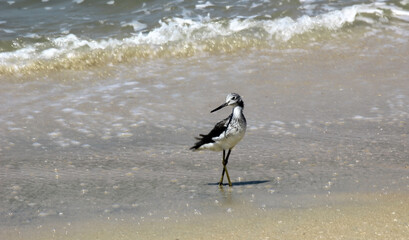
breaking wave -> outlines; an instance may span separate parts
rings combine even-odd
[[[288,17],[273,19],[259,17],[224,19],[213,19],[208,16],[197,20],[178,18],[171,18],[160,21],[157,27],[122,39],[109,38],[103,39],[92,39],[79,37],[72,33],[46,38],[35,35],[28,35],[24,44],[12,50],[0,52],[0,74],[49,70],[74,69],[84,69],[94,66],[104,64],[126,62],[137,59],[161,58],[166,57],[183,57],[206,53],[229,53],[245,49],[260,48],[273,48],[278,45],[282,45],[304,35],[312,36],[305,44],[310,44],[319,36],[329,36],[333,33],[352,28],[356,25],[364,25],[374,28],[380,24],[387,24],[392,20],[409,22],[409,12],[396,6],[392,7],[382,3],[374,3],[349,6],[339,10],[335,10],[312,17],[305,15],[295,19]]]

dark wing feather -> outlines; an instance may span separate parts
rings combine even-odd
[[[193,147],[189,148],[192,150],[196,150],[201,146],[205,144],[214,142],[213,139],[213,138],[218,136],[226,130],[232,116],[231,114],[230,116],[223,120],[217,123],[213,129],[206,135],[202,134],[198,135],[201,137],[198,137],[194,138],[198,140]]]

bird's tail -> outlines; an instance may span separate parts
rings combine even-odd
[[[196,144],[189,149],[193,151],[199,150],[199,149],[203,144],[208,143],[205,140],[206,135],[202,134],[200,134],[200,137],[195,137],[196,140],[199,140],[195,143]]]

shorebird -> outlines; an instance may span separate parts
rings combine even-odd
[[[221,178],[219,182],[219,186],[222,186],[225,172],[228,180],[229,186],[233,186],[232,185],[226,166],[228,162],[229,157],[233,147],[244,137],[247,123],[243,113],[244,104],[240,96],[236,93],[231,93],[227,95],[225,103],[211,111],[212,113],[223,108],[227,106],[232,106],[233,108],[232,113],[228,117],[221,121],[217,123],[211,131],[207,135],[201,134],[196,139],[198,140],[193,147],[189,148],[192,150],[202,150],[223,151],[223,162],[222,160],[223,167],[222,174]],[[228,151],[226,156],[226,151]]]

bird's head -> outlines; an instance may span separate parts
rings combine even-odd
[[[227,106],[234,106],[232,107],[239,106],[244,106],[243,102],[239,94],[235,93],[231,93],[227,95],[225,103],[221,105],[210,112],[214,112],[221,109]]]

